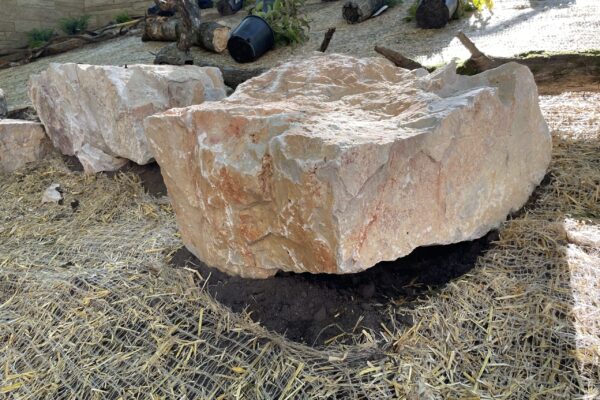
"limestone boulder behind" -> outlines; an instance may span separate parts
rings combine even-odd
[[[68,63],[64,64],[51,64],[46,71],[32,77],[29,84],[29,91],[32,102],[53,143],[64,154],[78,157],[87,173],[116,170],[130,160],[144,165],[153,159],[144,132],[143,119],[149,115],[175,107],[182,107],[225,98],[225,88],[220,71],[210,67],[154,65],[102,66]]]

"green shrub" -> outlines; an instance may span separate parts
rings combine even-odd
[[[308,38],[307,31],[309,28],[309,23],[305,14],[300,12],[300,8],[304,6],[306,0],[276,0],[273,4],[268,6],[267,11],[263,12],[263,4],[261,0],[252,11],[252,14],[264,18],[274,31],[276,43],[283,44],[293,44],[305,42]]]
[[[119,23],[123,23],[133,20],[127,12],[123,12],[123,13],[118,14],[115,18],[116,23],[121,24]]]
[[[41,46],[48,42],[54,35],[54,30],[50,28],[44,29],[34,29],[28,32],[27,31],[28,41],[28,46],[31,48],[36,48]]]
[[[88,16],[82,16],[80,17],[71,17],[65,18],[60,20],[59,24],[63,32],[69,35],[79,34],[87,29],[90,17]]]
[[[468,6],[469,7],[473,8],[479,11],[483,10],[484,6],[490,10],[492,9],[494,5],[494,1],[492,0],[462,0],[463,6],[466,10]]]

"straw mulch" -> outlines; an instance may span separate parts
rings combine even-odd
[[[58,158],[0,179],[0,397],[24,399],[168,398],[275,399],[311,398],[532,399],[591,399],[600,397],[600,108],[600,94],[577,93],[543,99],[543,108],[554,134],[554,155],[548,176],[525,209],[505,223],[495,246],[479,259],[477,267],[438,291],[427,293],[415,307],[408,307],[398,298],[391,306],[413,317],[414,326],[382,326],[378,332],[357,332],[354,346],[331,345],[317,349],[295,344],[266,331],[245,316],[229,313],[202,290],[202,278],[192,271],[168,268],[168,256],[181,246],[169,202],[145,195],[135,175],[85,177],[68,171]],[[61,183],[66,197],[63,205],[41,205],[42,191],[53,182]],[[76,199],[80,202],[75,211],[70,204]]]

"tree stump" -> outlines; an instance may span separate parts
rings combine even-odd
[[[383,0],[348,0],[343,7],[343,17],[347,22],[351,24],[355,23],[359,23],[371,17],[377,10],[381,8],[384,4]]]
[[[199,25],[198,41],[200,45],[206,49],[217,53],[221,53],[226,49],[231,29],[215,22],[205,22]]]
[[[239,11],[243,6],[243,0],[219,0],[216,4],[216,8],[221,16],[227,16],[232,15]]]

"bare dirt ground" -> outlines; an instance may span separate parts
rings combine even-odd
[[[271,66],[284,60],[313,52],[319,47],[325,32],[332,25],[337,29],[327,52],[338,52],[366,56],[377,56],[373,49],[375,45],[387,46],[426,64],[435,65],[447,62],[454,58],[467,59],[469,54],[454,37],[460,29],[474,40],[480,49],[490,55],[507,56],[534,50],[557,51],[579,51],[600,48],[600,0],[497,0],[492,13],[485,11],[452,22],[445,28],[438,30],[424,30],[417,28],[415,22],[404,22],[410,0],[388,10],[380,16],[357,25],[348,25],[341,16],[342,1],[324,2],[309,0],[307,10],[311,23],[310,40],[301,46],[281,47],[270,52],[254,63],[240,65],[244,68],[255,68],[261,66]],[[118,65],[140,63],[152,63],[156,52],[166,43],[154,42],[142,43],[139,36],[128,36],[97,44],[93,44],[74,51],[38,60],[30,64],[0,71],[0,88],[4,89],[10,108],[17,108],[29,104],[26,87],[30,74],[40,73],[51,62],[69,62]],[[195,48],[193,52],[196,59],[222,65],[239,65],[226,53],[218,55]],[[234,28],[246,12],[221,19],[213,8],[203,14],[205,20],[217,20]]]

